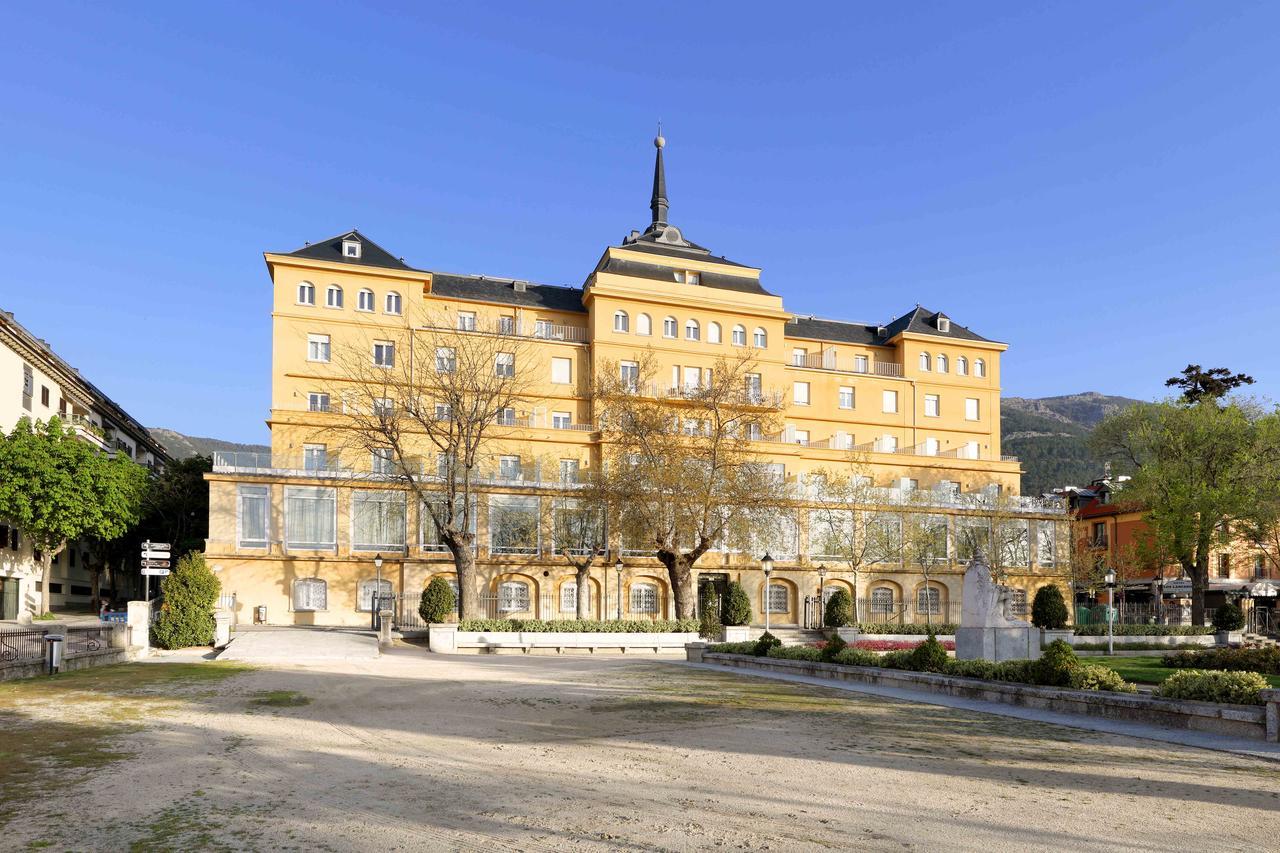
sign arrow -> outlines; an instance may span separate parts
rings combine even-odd
[[[159,559],[168,559],[171,555],[170,551],[166,550],[142,550],[142,558]]]
[[[170,560],[162,560],[144,559],[140,562],[143,568],[170,568]]]
[[[171,571],[167,568],[143,568],[140,573],[145,576],[168,576]]]

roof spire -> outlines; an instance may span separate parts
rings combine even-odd
[[[661,133],[661,121],[658,125],[658,134],[654,140],[656,151],[656,156],[652,197],[650,205],[653,217],[651,226],[667,225],[668,202],[666,194],[665,173],[663,158],[663,149],[665,145],[665,140]]]

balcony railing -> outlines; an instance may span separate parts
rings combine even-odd
[[[436,331],[451,331],[463,333],[476,333],[510,337],[519,337],[576,343],[585,343],[589,341],[589,330],[585,327],[553,323],[547,321],[517,322],[500,320],[496,322],[473,320],[450,325],[430,324],[426,328]]]
[[[385,460],[359,454],[345,457],[327,453],[324,457],[254,452],[215,451],[213,457],[214,473],[227,473],[331,479],[358,479],[393,480],[402,478],[399,467]],[[561,479],[558,467],[544,472],[539,464],[527,462],[516,466],[499,464],[475,468],[472,472],[472,483],[479,485],[496,485],[544,488],[576,488],[581,485],[575,480]],[[409,466],[415,479],[429,482],[442,480],[438,461],[432,457],[409,460]]]

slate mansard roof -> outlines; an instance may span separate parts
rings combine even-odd
[[[899,334],[907,332],[963,341],[992,342],[951,320],[948,332],[941,332],[937,327],[937,320],[940,314],[918,306],[911,311],[882,326],[826,319],[809,316],[795,316],[786,325],[785,330],[787,337],[804,338],[841,343],[883,346]]]

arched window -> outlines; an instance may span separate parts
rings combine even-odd
[[[663,322],[663,336],[667,338],[676,338],[678,334],[678,327],[676,319],[673,317],[667,316]]]
[[[691,341],[696,341],[700,340],[700,324],[695,320],[691,319],[686,321],[685,328],[685,339]]]
[[[523,581],[507,581],[500,584],[499,589],[498,611],[503,613],[528,611],[530,603],[529,586]]]
[[[327,609],[327,583],[319,578],[306,578],[294,580],[292,591],[292,598],[293,610],[305,612],[316,611],[322,611]]]
[[[767,336],[766,331],[762,328],[758,327],[754,330],[753,339],[753,343],[756,348],[767,348]]]
[[[613,330],[616,332],[625,333],[629,331],[629,319],[628,314],[624,311],[619,310],[615,312],[613,320]]]
[[[871,590],[871,612],[875,614],[889,614],[894,612],[894,593],[892,589],[887,587],[879,587]]]
[[[968,375],[968,359],[963,356],[957,357],[956,368],[957,375]]]
[[[940,590],[935,587],[920,587],[917,591],[917,598],[916,609],[918,614],[940,615],[941,611],[941,597]]]
[[[372,312],[374,309],[374,294],[372,290],[367,289],[363,289],[358,292],[358,300],[357,309],[360,311]]]
[[[931,358],[928,352],[921,352],[919,356],[919,369],[922,371],[931,371]]]
[[[642,313],[637,316],[636,334],[648,336],[652,334],[652,322],[650,317],[647,313]]]
[[[390,292],[386,295],[385,302],[385,313],[395,315],[401,314],[401,297],[399,293],[395,292]]]
[[[337,285],[331,285],[327,287],[326,296],[326,306],[332,308],[339,308],[343,307],[343,292],[341,287]]]
[[[373,609],[375,592],[381,598],[387,598],[394,594],[392,583],[388,580],[366,579],[359,582],[356,610],[362,612],[369,612]]]
[[[718,344],[722,343],[722,329],[719,323],[714,321],[709,323],[707,331],[707,342],[713,344]]]
[[[658,590],[655,584],[647,583],[635,583],[630,587],[629,606],[630,612],[634,614],[656,614],[658,610]]]
[[[311,305],[315,305],[315,288],[312,283],[303,281],[298,286],[298,296],[297,300],[299,304]]]
[[[768,612],[772,614],[789,612],[789,594],[788,589],[785,584],[771,582],[768,587],[766,598],[766,604]]]
[[[974,363],[974,376],[981,378],[985,378],[986,374],[986,366],[983,359],[976,359]]]
[[[739,325],[735,325],[732,331],[731,344],[737,346],[746,346],[747,342],[745,326]]]
[[[938,373],[947,373],[949,368],[948,357],[944,354],[939,354],[936,358],[936,368]]]

